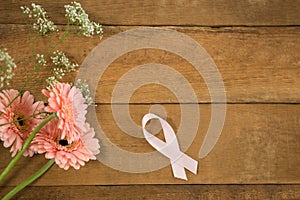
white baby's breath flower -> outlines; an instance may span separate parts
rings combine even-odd
[[[47,65],[47,63],[43,54],[37,54],[36,57],[37,64],[39,67],[43,67]]]
[[[28,17],[33,19],[34,20],[35,20],[33,24],[33,29],[37,31],[42,35],[45,36],[47,33],[52,32],[58,31],[57,28],[52,21],[48,20],[48,16],[46,14],[46,10],[45,12],[44,8],[39,5],[32,3],[31,6],[32,6],[32,10],[29,8],[25,6],[21,6],[21,8],[24,14],[28,15]]]
[[[10,55],[8,54],[6,49],[0,49],[0,88],[5,87],[3,86],[9,85],[9,82],[12,78],[14,74],[13,71],[16,67],[16,65]]]
[[[57,80],[62,79],[65,74],[70,72],[74,72],[77,70],[78,64],[74,63],[71,63],[69,59],[67,57],[63,52],[56,50],[58,51],[53,52],[54,56],[51,57],[52,63],[54,64],[54,68],[51,69],[51,76],[45,80],[50,85],[54,85]]]
[[[79,30],[79,33],[87,37],[90,37],[94,35],[99,35],[101,39],[103,32],[103,30],[101,25],[95,22],[89,20],[88,14],[85,12],[80,3],[73,1],[75,2],[71,2],[71,5],[65,5],[66,15],[70,23],[77,26]]]
[[[85,99],[85,104],[89,105],[87,106],[95,105],[94,99],[92,97],[90,93],[89,87],[87,82],[85,81],[87,80],[82,81],[81,79],[77,79],[75,83],[75,87],[79,88],[81,91],[81,92]]]

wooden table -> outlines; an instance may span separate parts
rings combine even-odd
[[[143,49],[130,52],[121,56],[110,65],[102,76],[97,89],[96,99],[98,120],[108,138],[120,148],[136,153],[153,151],[152,147],[143,139],[133,138],[122,131],[114,121],[111,108],[112,92],[118,80],[128,71],[139,65],[147,63],[160,63],[170,66],[184,76],[190,83],[198,97],[198,101],[189,103],[198,104],[201,111],[200,124],[196,138],[186,153],[196,159],[210,120],[212,103],[227,103],[227,114],[221,137],[212,152],[203,159],[198,159],[199,165],[197,176],[187,171],[188,181],[173,178],[170,165],[156,171],[145,173],[128,173],[115,170],[97,161],[92,161],[77,171],[73,169],[66,171],[54,166],[42,177],[17,195],[17,199],[169,199],[300,199],[300,53],[300,0],[233,0],[165,1],[161,0],[133,1],[119,0],[115,1],[93,0],[81,2],[92,20],[97,21],[104,25],[104,38],[100,41],[98,37],[90,38],[77,37],[68,39],[58,47],[78,63],[82,63],[91,50],[101,42],[118,33],[136,28],[157,26],[174,30],[183,33],[197,41],[213,58],[223,79],[227,97],[227,102],[212,102],[205,82],[189,62],[170,52],[157,49]],[[21,86],[31,65],[29,33],[26,27],[19,6],[30,3],[24,1],[0,0],[0,48],[7,48],[18,66],[12,87],[17,88]],[[133,120],[138,124],[153,104],[161,104],[168,115],[167,119],[176,131],[180,123],[180,102],[171,91],[159,84],[148,84],[138,89],[131,98],[129,107]],[[31,159],[22,158],[8,178],[0,185],[0,197],[46,163],[45,157],[39,155]],[[47,11],[52,20],[64,29],[66,23],[63,6],[69,1],[60,0],[56,1],[38,1]],[[0,145],[0,171],[10,161],[10,153]],[[38,39],[36,52],[45,52],[48,44],[47,39]],[[42,97],[39,84],[30,89],[37,99]],[[76,76],[76,72],[67,76],[64,80],[72,82]],[[117,106],[128,106],[124,101]],[[63,33],[59,36],[55,36],[52,40],[58,40]]]

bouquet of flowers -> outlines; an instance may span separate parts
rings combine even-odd
[[[91,37],[96,34],[101,37],[103,33],[102,26],[96,22],[90,21],[88,15],[83,9],[80,4],[75,1],[70,4],[65,6],[66,16],[68,21],[66,29],[56,44],[51,44],[49,50],[44,54],[37,54],[32,50],[32,55],[34,62],[33,70],[29,73],[25,82],[21,89],[6,89],[13,78],[13,73],[16,67],[14,61],[5,49],[0,50],[0,87],[2,90],[0,93],[0,138],[5,148],[9,148],[13,158],[8,165],[0,175],[0,182],[3,180],[19,159],[23,156],[31,157],[36,154],[45,154],[45,158],[50,160],[35,174],[8,193],[3,199],[8,199],[29,184],[35,180],[45,172],[55,163],[61,168],[66,170],[70,167],[78,169],[90,160],[95,160],[100,148],[98,139],[95,136],[94,130],[86,120],[87,107],[95,105],[86,82],[79,80],[74,84],[66,83],[60,81],[66,73],[75,72],[78,65],[71,62],[63,52],[55,48],[68,37],[82,35],[80,36]],[[30,21],[33,22],[30,26],[38,35],[49,39],[59,31],[58,27],[47,17],[45,9],[33,3],[30,8],[25,6],[21,7],[24,14],[28,16]],[[46,71],[47,77],[42,81],[46,81],[47,85],[41,92],[48,98],[47,102],[34,100],[34,96],[27,90],[32,86],[28,83],[39,71]],[[29,40],[34,48],[37,36]]]

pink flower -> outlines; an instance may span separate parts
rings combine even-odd
[[[86,118],[85,118],[87,106],[85,103],[85,100],[80,90],[75,87],[71,87],[71,85],[64,83],[57,82],[55,86],[54,86],[48,90],[42,90],[43,94],[48,97],[48,105],[45,109],[45,111],[50,112],[56,112],[59,119],[58,124],[58,128],[62,130],[61,139],[67,139],[70,143],[76,140],[80,137],[80,130],[85,130],[85,122]]]
[[[70,142],[62,137],[62,130],[57,127],[59,120],[53,119],[47,124],[43,127],[33,140],[32,144],[32,148],[35,152],[40,153],[45,153],[45,158],[50,159],[55,158],[55,161],[58,166],[66,170],[71,166],[78,170],[80,166],[84,166],[87,161],[96,159],[95,155],[99,153],[100,146],[98,142],[98,139],[94,138],[95,134],[94,130],[86,123],[85,126],[86,132],[81,132],[79,139],[72,142]]]
[[[3,90],[0,94],[0,112],[2,113],[0,117],[0,138],[3,142],[5,148],[11,147],[12,157],[14,157],[18,151],[20,151],[25,141],[34,129],[41,121],[37,116],[32,117],[32,115],[35,115],[42,111],[44,107],[44,103],[40,101],[34,103],[34,97],[27,90],[23,95],[18,97],[10,105],[10,103],[18,94],[18,90],[9,89],[11,90]],[[31,150],[27,149],[24,154],[24,156],[31,156],[35,153]]]

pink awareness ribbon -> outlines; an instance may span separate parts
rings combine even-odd
[[[172,128],[165,120],[154,114],[150,113],[144,116],[142,120],[142,127],[145,138],[149,144],[162,154],[170,159],[171,164],[174,177],[181,179],[187,180],[187,177],[185,172],[185,168],[192,172],[192,173],[197,174],[197,170],[198,162],[189,156],[185,154],[180,150],[177,138]],[[160,122],[163,130],[166,142],[163,141],[153,135],[146,130],[145,127],[147,123],[147,122],[152,119],[159,119]]]

